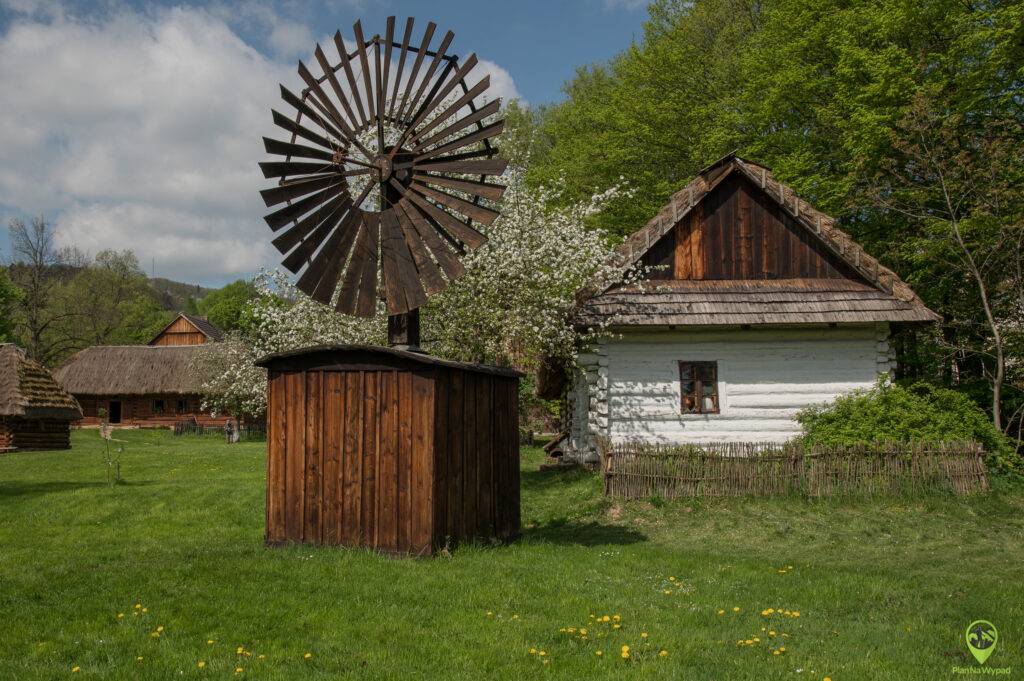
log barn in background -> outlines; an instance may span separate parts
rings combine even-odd
[[[27,357],[22,350],[13,344],[0,344],[0,453],[17,449],[25,450],[64,449],[70,448],[70,424],[83,416],[75,399],[59,385],[45,368]]]
[[[132,346],[94,346],[81,350],[53,373],[59,383],[79,401],[84,416],[80,425],[97,425],[102,421],[101,411],[105,413],[111,424],[146,427],[171,427],[176,422],[189,419],[204,425],[222,425],[228,415],[213,416],[202,410],[201,379],[194,369],[193,360],[205,344],[223,338],[223,332],[203,318],[184,314],[180,315],[151,340],[148,345]]]
[[[518,436],[518,372],[505,368],[452,362],[409,351],[371,346],[325,346],[267,356],[256,364],[268,369],[268,470],[266,542],[273,544],[287,541],[367,547],[389,553],[427,555],[449,544],[475,538],[509,540],[518,536],[520,527]]]

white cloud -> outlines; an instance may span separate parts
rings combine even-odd
[[[217,10],[177,8],[147,12],[120,10],[100,20],[78,20],[61,13],[20,15],[0,37],[0,90],[8,94],[0,111],[0,205],[28,215],[42,212],[55,219],[62,240],[93,252],[106,248],[131,248],[146,265],[155,257],[158,275],[212,283],[250,274],[279,260],[261,216],[267,212],[256,191],[271,185],[258,170],[257,162],[266,159],[260,139],[263,134],[284,138],[270,123],[270,107],[288,111],[278,97],[278,81],[298,92],[301,87],[290,53],[310,53],[310,32],[299,23],[268,34],[268,42],[277,55],[271,59],[245,42],[230,27],[236,25]],[[477,69],[491,73],[493,94],[507,98],[519,96],[510,74],[499,66],[483,60]]]

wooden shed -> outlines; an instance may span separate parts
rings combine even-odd
[[[344,345],[317,347],[267,356],[256,363],[268,369],[268,445],[266,542],[273,544],[289,541],[367,547],[389,553],[427,555],[448,544],[476,538],[510,540],[519,535],[520,517],[518,435],[518,372],[507,368],[452,362],[414,352],[382,347]]]
[[[70,449],[70,423],[82,417],[79,404],[69,393],[62,389],[46,369],[26,356],[22,350],[13,344],[0,344],[0,453],[17,449],[41,450],[46,449]]]

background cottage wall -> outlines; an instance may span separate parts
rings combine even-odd
[[[580,460],[596,460],[596,436],[603,435],[615,442],[641,441],[657,443],[718,442],[784,442],[800,433],[795,414],[809,405],[832,401],[839,395],[873,385],[879,376],[894,368],[886,323],[843,327],[623,332],[580,357],[576,384],[571,392],[570,411],[573,417],[569,455]],[[680,414],[679,361],[718,361],[720,400],[720,414]]]

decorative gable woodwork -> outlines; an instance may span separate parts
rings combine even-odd
[[[730,173],[714,186],[707,194],[649,249],[642,259],[644,265],[660,267],[648,276],[653,279],[703,280],[843,279],[865,280],[784,211],[777,201],[741,173]]]

